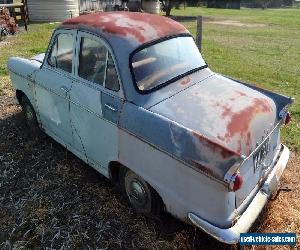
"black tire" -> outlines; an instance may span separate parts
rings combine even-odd
[[[164,206],[163,202],[161,198],[155,190],[141,177],[132,171],[126,168],[121,169],[120,183],[124,194],[136,212],[148,215],[153,215],[159,217],[164,211]]]
[[[37,120],[36,113],[32,105],[29,100],[26,96],[23,96],[21,100],[22,111],[25,124],[28,128],[31,133],[37,133],[40,131],[39,126]]]

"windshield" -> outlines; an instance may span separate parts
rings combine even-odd
[[[134,54],[131,62],[135,80],[138,88],[141,91],[150,91],[166,83],[171,81],[176,78],[185,75],[185,74],[198,69],[206,65],[192,37],[177,37],[153,45],[143,49]]]

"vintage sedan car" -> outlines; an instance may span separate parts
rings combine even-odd
[[[191,35],[184,26],[170,19],[160,16],[137,13],[114,12],[91,14],[66,20],[54,31],[47,52],[30,59],[9,58],[8,66],[18,101],[23,107],[25,120],[32,132],[37,126],[88,164],[121,186],[133,207],[139,212],[157,214],[166,211],[180,219],[195,225],[220,241],[227,243],[237,243],[241,232],[247,232],[272,194],[276,191],[281,176],[288,162],[289,149],[280,143],[280,127],[291,119],[288,109],[293,99],[214,73],[208,67],[201,55]]]

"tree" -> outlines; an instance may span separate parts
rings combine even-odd
[[[185,2],[187,1],[179,0],[175,1],[169,0],[160,0],[162,4],[163,10],[166,14],[166,16],[170,16],[171,15],[171,11],[173,7],[180,4],[181,3]]]
[[[208,8],[223,8],[236,9],[240,9],[241,0],[208,0],[207,5]]]
[[[270,0],[255,0],[256,4],[262,8],[263,9],[267,9],[271,2]]]
[[[171,0],[161,0],[162,5],[162,9],[166,14],[166,16],[170,16],[171,10],[173,6],[173,4]]]

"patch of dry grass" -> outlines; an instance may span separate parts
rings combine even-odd
[[[8,95],[12,93],[12,84],[11,84],[9,76],[3,76],[1,77],[0,78],[0,96],[3,95]]]
[[[8,91],[0,97],[0,219],[0,249],[39,248],[82,248],[93,249],[97,248],[110,249],[145,249],[204,248],[208,245],[222,247],[223,245],[213,240],[198,230],[167,215],[160,221],[136,214],[122,197],[118,189],[114,188],[110,182],[65,149],[48,137],[42,134],[35,137],[29,135],[23,125],[19,106],[15,104],[12,91]]]

